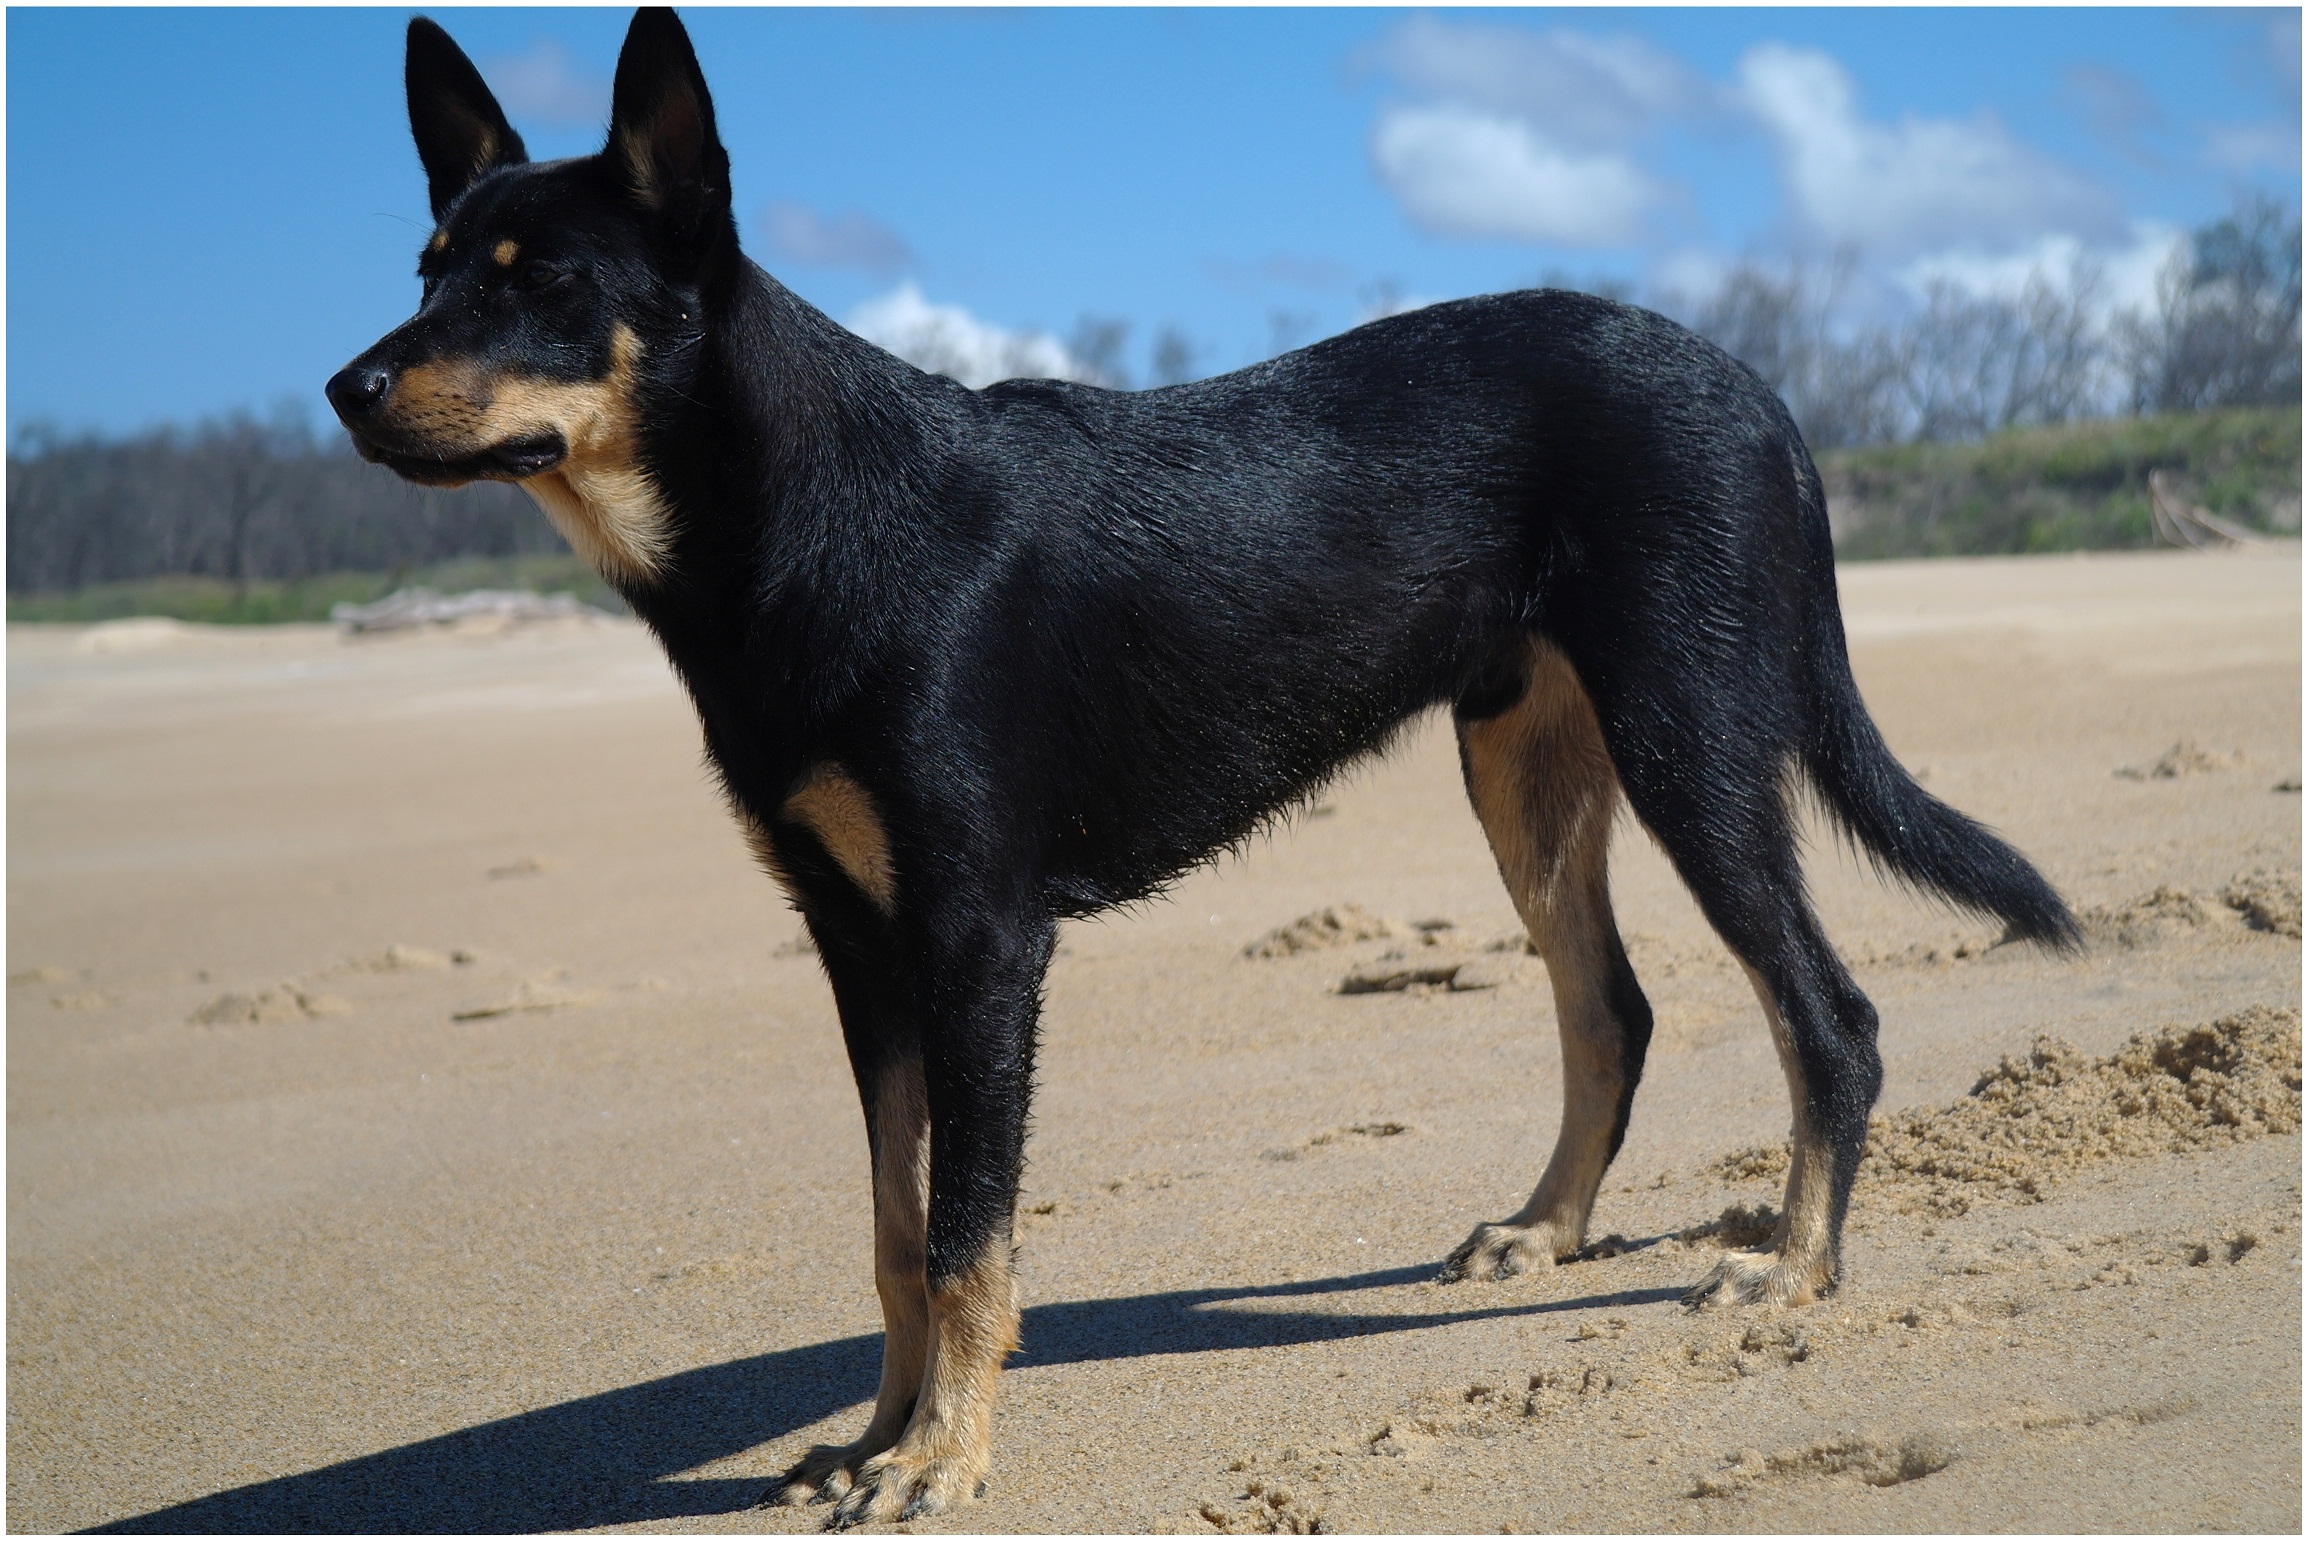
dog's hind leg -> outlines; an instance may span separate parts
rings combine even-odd
[[[1783,1218],[1768,1248],[1728,1254],[1686,1301],[1803,1303],[1829,1293],[1839,1281],[1841,1228],[1881,1078],[1875,1010],[1838,960],[1810,906],[1786,795],[1799,704],[1788,700],[1786,671],[1760,648],[1745,660],[1711,648],[1709,638],[1687,632],[1682,643],[1632,627],[1610,648],[1596,648],[1580,664],[1632,807],[1663,846],[1715,930],[1751,975],[1777,1045],[1792,1099],[1793,1156]]]
[[[1799,894],[1792,909],[1801,912],[1727,940],[1744,963],[1766,1017],[1790,1090],[1792,1147],[1781,1216],[1772,1237],[1762,1249],[1730,1251],[1685,1298],[1686,1306],[1762,1302],[1797,1304],[1827,1296],[1841,1280],[1841,1232],[1866,1138],[1867,1119],[1882,1080],[1874,1008],[1837,960]]]
[[[1685,1305],[1695,1307],[1718,1303],[1801,1302],[1829,1293],[1839,1281],[1841,1229],[1857,1155],[1847,1164],[1839,1158],[1852,1141],[1831,1110],[1814,1110],[1814,1075],[1807,1070],[1805,1049],[1790,1031],[1773,986],[1752,966],[1746,971],[1767,1019],[1790,1091],[1792,1108],[1791,1156],[1781,1215],[1773,1233],[1763,1248],[1728,1251],[1707,1278],[1686,1294]],[[1854,986],[1847,1015],[1874,1025],[1874,1011]],[[1827,1069],[1820,1080],[1831,1085],[1850,1076],[1839,1067]],[[1864,1141],[1866,1107],[1858,1112]]]
[[[1610,834],[1619,799],[1619,785],[1587,695],[1562,655],[1542,642],[1509,658],[1461,702],[1456,722],[1467,788],[1518,910],[1550,973],[1563,1056],[1563,1114],[1555,1150],[1536,1189],[1520,1211],[1501,1223],[1480,1225],[1445,1263],[1444,1279],[1502,1278],[1570,1256],[1581,1246],[1598,1186],[1621,1142],[1651,1034],[1652,1013],[1628,963],[1612,913],[1606,870]]]

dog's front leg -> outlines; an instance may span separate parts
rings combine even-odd
[[[875,1038],[853,1045],[854,1058],[863,1050],[879,1059],[860,1059],[860,1088],[869,1126],[874,1184],[875,1278],[885,1323],[881,1377],[874,1413],[861,1437],[848,1444],[815,1447],[780,1479],[773,1498],[790,1505],[841,1499],[854,1490],[861,1465],[897,1444],[914,1410],[926,1366],[930,1324],[925,1268],[929,1144],[927,1104],[919,1048]]]
[[[995,1385],[1001,1364],[1016,1345],[1019,1319],[1012,1265],[1013,1224],[1031,1085],[1036,1006],[1052,937],[1048,921],[1002,924],[981,920],[925,930],[943,938],[928,945],[919,973],[923,1011],[922,1065],[929,1135],[928,1199],[923,1268],[928,1310],[927,1355],[911,1414],[895,1445],[858,1465],[855,1485],[836,1505],[836,1525],[890,1520],[947,1509],[978,1495],[990,1464]]]

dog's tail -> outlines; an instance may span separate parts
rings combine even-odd
[[[1817,715],[1801,751],[1802,763],[1828,811],[1882,869],[1900,881],[1937,894],[1959,908],[2006,922],[2011,937],[2065,952],[2082,948],[2082,933],[2066,903],[2025,857],[1980,824],[1925,792],[1893,757],[1864,706],[1851,672],[1841,616],[1831,582],[1813,603],[1808,638]],[[1827,536],[1824,490],[1808,455],[1798,453],[1799,491],[1807,523],[1825,548]]]

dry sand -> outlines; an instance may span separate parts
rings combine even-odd
[[[1777,1197],[1785,1093],[1752,998],[1646,839],[1622,830],[1614,886],[1660,1029],[1630,1137],[1597,1208],[1597,1257],[1496,1285],[1430,1282],[1468,1226],[1518,1204],[1551,1145],[1559,1083],[1544,972],[1522,953],[1439,723],[1337,787],[1319,809],[1133,916],[1068,927],[1051,978],[1022,1236],[1025,1345],[1007,1378],[988,1496],[919,1530],[2298,1529],[2301,1522],[2300,794],[2300,752],[2301,565],[2295,547],[2252,556],[2157,555],[1873,565],[1842,573],[1859,678],[1893,746],[1934,790],[2013,836],[2092,917],[2093,955],[2050,961],[1880,887],[1825,839],[1812,864],[1826,923],[1883,1011],[1887,1113],[1848,1238],[1848,1286],[1822,1306],[1683,1313],[1675,1295]],[[322,629],[9,630],[8,1524],[11,1528],[807,1530],[824,1514],[746,1508],[805,1446],[855,1431],[877,1362],[864,1143],[828,993],[789,913],[714,802],[689,709],[644,634],[624,624],[342,642]],[[1291,947],[1245,948],[1324,908]]]

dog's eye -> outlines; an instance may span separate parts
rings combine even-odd
[[[524,265],[520,275],[520,283],[525,289],[542,290],[553,287],[571,276],[568,271],[543,261],[533,261]]]

